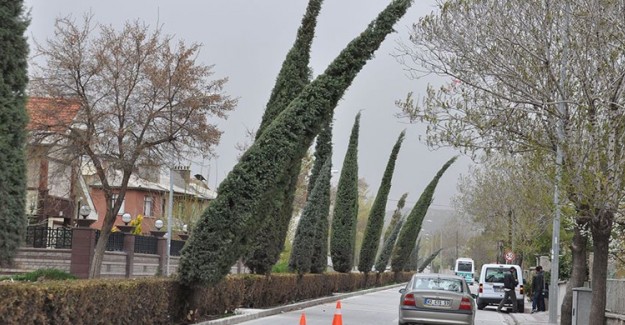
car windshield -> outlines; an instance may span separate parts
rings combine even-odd
[[[485,278],[485,282],[498,283],[503,283],[504,281],[504,269],[502,268],[487,268],[486,271]]]
[[[462,283],[460,279],[446,278],[432,278],[418,277],[413,283],[413,289],[430,290],[436,290],[458,292],[463,292],[463,288]]]

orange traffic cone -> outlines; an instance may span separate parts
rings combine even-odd
[[[305,314],[306,313],[302,312],[299,323],[299,325],[306,325],[306,319]]]
[[[341,303],[339,299],[336,304],[336,309],[333,320],[332,325],[343,325],[342,320]]]

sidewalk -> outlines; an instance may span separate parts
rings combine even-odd
[[[549,322],[549,312],[547,311],[541,312],[537,312],[531,315],[531,303],[528,305],[526,302],[524,313],[513,313],[509,314],[512,318],[514,320],[514,324],[519,325],[523,325],[546,324],[553,324]],[[559,316],[558,318],[558,324],[559,322]]]

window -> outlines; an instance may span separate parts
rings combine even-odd
[[[113,207],[119,198],[119,195],[117,194],[113,194],[112,197],[112,205]],[[124,207],[125,199],[122,203],[120,208],[117,214],[120,215],[124,213]]]
[[[144,198],[144,202],[143,215],[146,216],[152,216],[153,214],[153,197],[151,196],[145,196]]]
[[[500,268],[488,268],[486,269],[485,282],[503,283],[504,275],[504,269]]]
[[[472,264],[471,262],[467,262],[459,261],[458,263],[457,270],[455,271],[462,272],[472,272]]]
[[[444,278],[418,278],[413,284],[413,289],[432,290],[450,291],[457,292],[463,292],[463,286],[461,280],[456,279]]]

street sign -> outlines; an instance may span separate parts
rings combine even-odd
[[[508,262],[512,262],[514,260],[515,256],[515,254],[511,251],[507,251],[504,256],[505,260]]]

